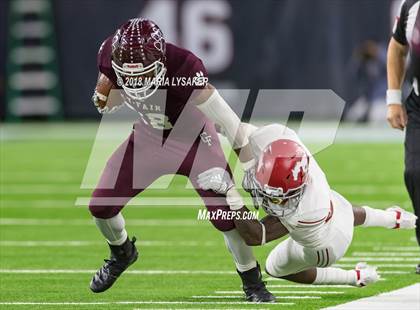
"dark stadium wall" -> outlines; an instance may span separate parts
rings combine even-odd
[[[370,39],[383,43],[389,39],[390,23],[390,0],[373,1],[365,0],[350,1],[346,0],[304,0],[262,1],[216,0],[212,1],[168,0],[141,1],[125,0],[64,0],[54,2],[65,116],[74,119],[99,117],[90,100],[97,75],[96,54],[101,42],[126,20],[132,17],[141,16],[152,18],[159,24],[170,41],[191,49],[201,57],[208,68],[212,82],[221,87],[247,88],[258,89],[269,88],[292,89],[332,89],[345,99],[351,96],[353,86],[346,78],[346,71],[355,47],[365,40]]]
[[[7,45],[6,47],[7,27],[7,23],[8,1],[0,1],[0,120],[3,120],[5,116],[6,102],[5,96],[6,70],[6,53]]]

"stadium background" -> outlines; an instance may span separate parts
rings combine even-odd
[[[90,99],[97,75],[96,55],[101,42],[126,20],[134,16],[147,16],[159,24],[168,40],[191,50],[204,60],[213,83],[221,88],[260,89],[276,88],[285,89],[332,89],[348,103],[357,99],[359,86],[351,74],[351,67],[356,49],[367,40],[371,40],[382,46],[387,43],[394,18],[397,1],[345,0],[236,1],[218,0],[212,1],[156,0],[152,1],[112,0],[13,1],[3,0],[0,4],[0,34],[3,39],[0,48],[2,106],[0,117],[10,119],[15,116],[54,115],[63,119],[100,118],[91,103]],[[46,59],[51,51],[54,55],[49,62],[37,63],[33,58],[17,61],[15,50],[24,47],[30,48],[40,46],[48,48],[39,54]],[[271,115],[273,109],[281,109],[281,105],[265,108],[260,117]],[[21,71],[25,77],[24,81],[18,78]],[[328,111],[319,111],[324,115],[328,115]],[[4,94],[9,100],[6,106]],[[42,3],[37,6],[28,3]],[[28,72],[36,73],[28,77]]]
[[[357,51],[369,40],[384,48],[388,42],[398,0],[302,0],[264,1],[87,0],[1,0],[0,5],[0,131],[0,307],[7,309],[83,309],[184,308],[275,309],[278,305],[245,305],[242,300],[239,281],[221,235],[206,222],[196,220],[200,201],[195,205],[182,205],[182,198],[199,198],[185,188],[186,178],[176,177],[166,191],[146,191],[124,210],[130,234],[138,237],[141,258],[111,290],[98,296],[89,292],[88,285],[91,276],[109,253],[86,208],[91,191],[80,187],[101,118],[90,99],[97,76],[96,55],[100,43],[127,19],[136,16],[151,17],[161,26],[168,39],[194,51],[206,63],[212,82],[220,88],[252,89],[251,97],[260,89],[331,89],[351,106],[373,83],[366,77],[354,76],[355,63],[359,61]],[[385,124],[384,71],[379,69],[374,79],[380,103],[375,124],[340,124],[334,144],[316,155],[317,160],[325,171],[332,187],[354,203],[384,208],[396,203],[411,211],[411,206],[403,182],[403,135]],[[317,309],[404,287],[419,282],[413,268],[420,258],[413,231],[356,228],[352,246],[338,265],[349,269],[362,260],[379,267],[383,280],[368,288],[300,286],[266,277],[269,287],[286,307],[292,309]],[[274,102],[257,111],[260,119],[289,112],[282,104]],[[314,126],[313,137],[322,136],[331,118],[331,110],[318,109],[323,121]],[[261,264],[276,243],[254,249]],[[173,197],[178,204],[170,205],[159,202]],[[39,45],[47,48],[33,51]]]

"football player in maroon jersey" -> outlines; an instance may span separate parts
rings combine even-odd
[[[108,100],[111,89],[120,89],[125,103],[139,115],[139,120],[134,124],[132,133],[110,158],[92,195],[89,207],[97,225],[109,244],[111,252],[110,257],[94,276],[90,284],[92,292],[102,292],[110,288],[116,280],[138,257],[134,238],[130,240],[125,229],[124,218],[120,212],[129,200],[140,193],[159,177],[165,174],[177,174],[187,176],[202,199],[208,211],[213,212],[220,209],[229,211],[228,197],[209,190],[201,190],[196,182],[199,174],[213,167],[224,167],[231,173],[219,143],[214,123],[220,124],[233,146],[236,141],[242,141],[239,119],[219,94],[207,81],[207,72],[201,60],[189,51],[165,42],[162,32],[155,23],[147,19],[135,18],[125,23],[101,45],[98,55],[99,76],[93,97],[94,103],[101,113],[111,112],[119,107]],[[258,265],[249,246],[244,241],[236,230],[232,220],[216,219],[211,223],[223,233],[229,250],[233,256],[238,273],[242,281],[247,300],[254,302],[274,302],[275,298],[266,288]],[[224,203],[214,203],[214,198],[223,199]],[[173,85],[177,80],[180,85]],[[239,144],[237,148],[244,147]]]

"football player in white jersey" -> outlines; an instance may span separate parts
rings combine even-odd
[[[248,245],[261,245],[289,234],[287,239],[279,243],[271,252],[266,261],[266,272],[271,276],[305,284],[343,284],[361,286],[377,281],[379,277],[375,268],[363,263],[357,264],[354,270],[346,270],[330,266],[344,256],[352,240],[354,226],[415,229],[416,216],[398,207],[392,207],[385,210],[374,209],[367,206],[354,207],[342,196],[330,188],[324,173],[294,131],[282,125],[274,124],[258,128],[254,126],[242,124],[247,127],[249,146],[253,157],[248,164],[243,183],[243,188],[251,194],[257,207],[261,206],[268,215],[261,220],[245,220],[246,216],[238,216],[249,211],[244,204],[229,175],[222,169],[217,167],[208,170],[200,175],[198,181],[202,188],[226,193],[231,211],[237,213],[234,219],[236,228]]]

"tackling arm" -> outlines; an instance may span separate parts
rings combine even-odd
[[[264,245],[266,243],[284,236],[288,234],[288,230],[284,226],[279,220],[278,218],[271,216],[266,216],[260,221],[247,219],[246,213],[250,212],[248,208],[245,206],[239,193],[235,187],[231,187],[226,194],[226,199],[232,211],[237,212],[233,218],[235,226],[241,236],[247,245],[252,246]]]
[[[277,218],[272,216],[268,216],[264,217],[261,221],[255,220],[247,220],[243,219],[243,213],[251,212],[244,206],[239,210],[235,211],[241,215],[234,219],[235,226],[241,236],[244,240],[247,245],[251,246],[255,246],[262,245],[266,243],[280,238],[288,234],[288,231],[283,225]]]
[[[265,217],[262,221],[249,219],[247,215],[250,211],[245,207],[241,196],[234,186],[229,174],[225,169],[218,167],[214,167],[198,175],[198,184],[202,190],[212,190],[216,193],[226,195],[226,200],[232,213],[234,213],[232,217],[238,231],[246,243],[251,246],[262,245],[268,242],[279,238],[287,234],[287,230],[277,218],[270,216]]]

